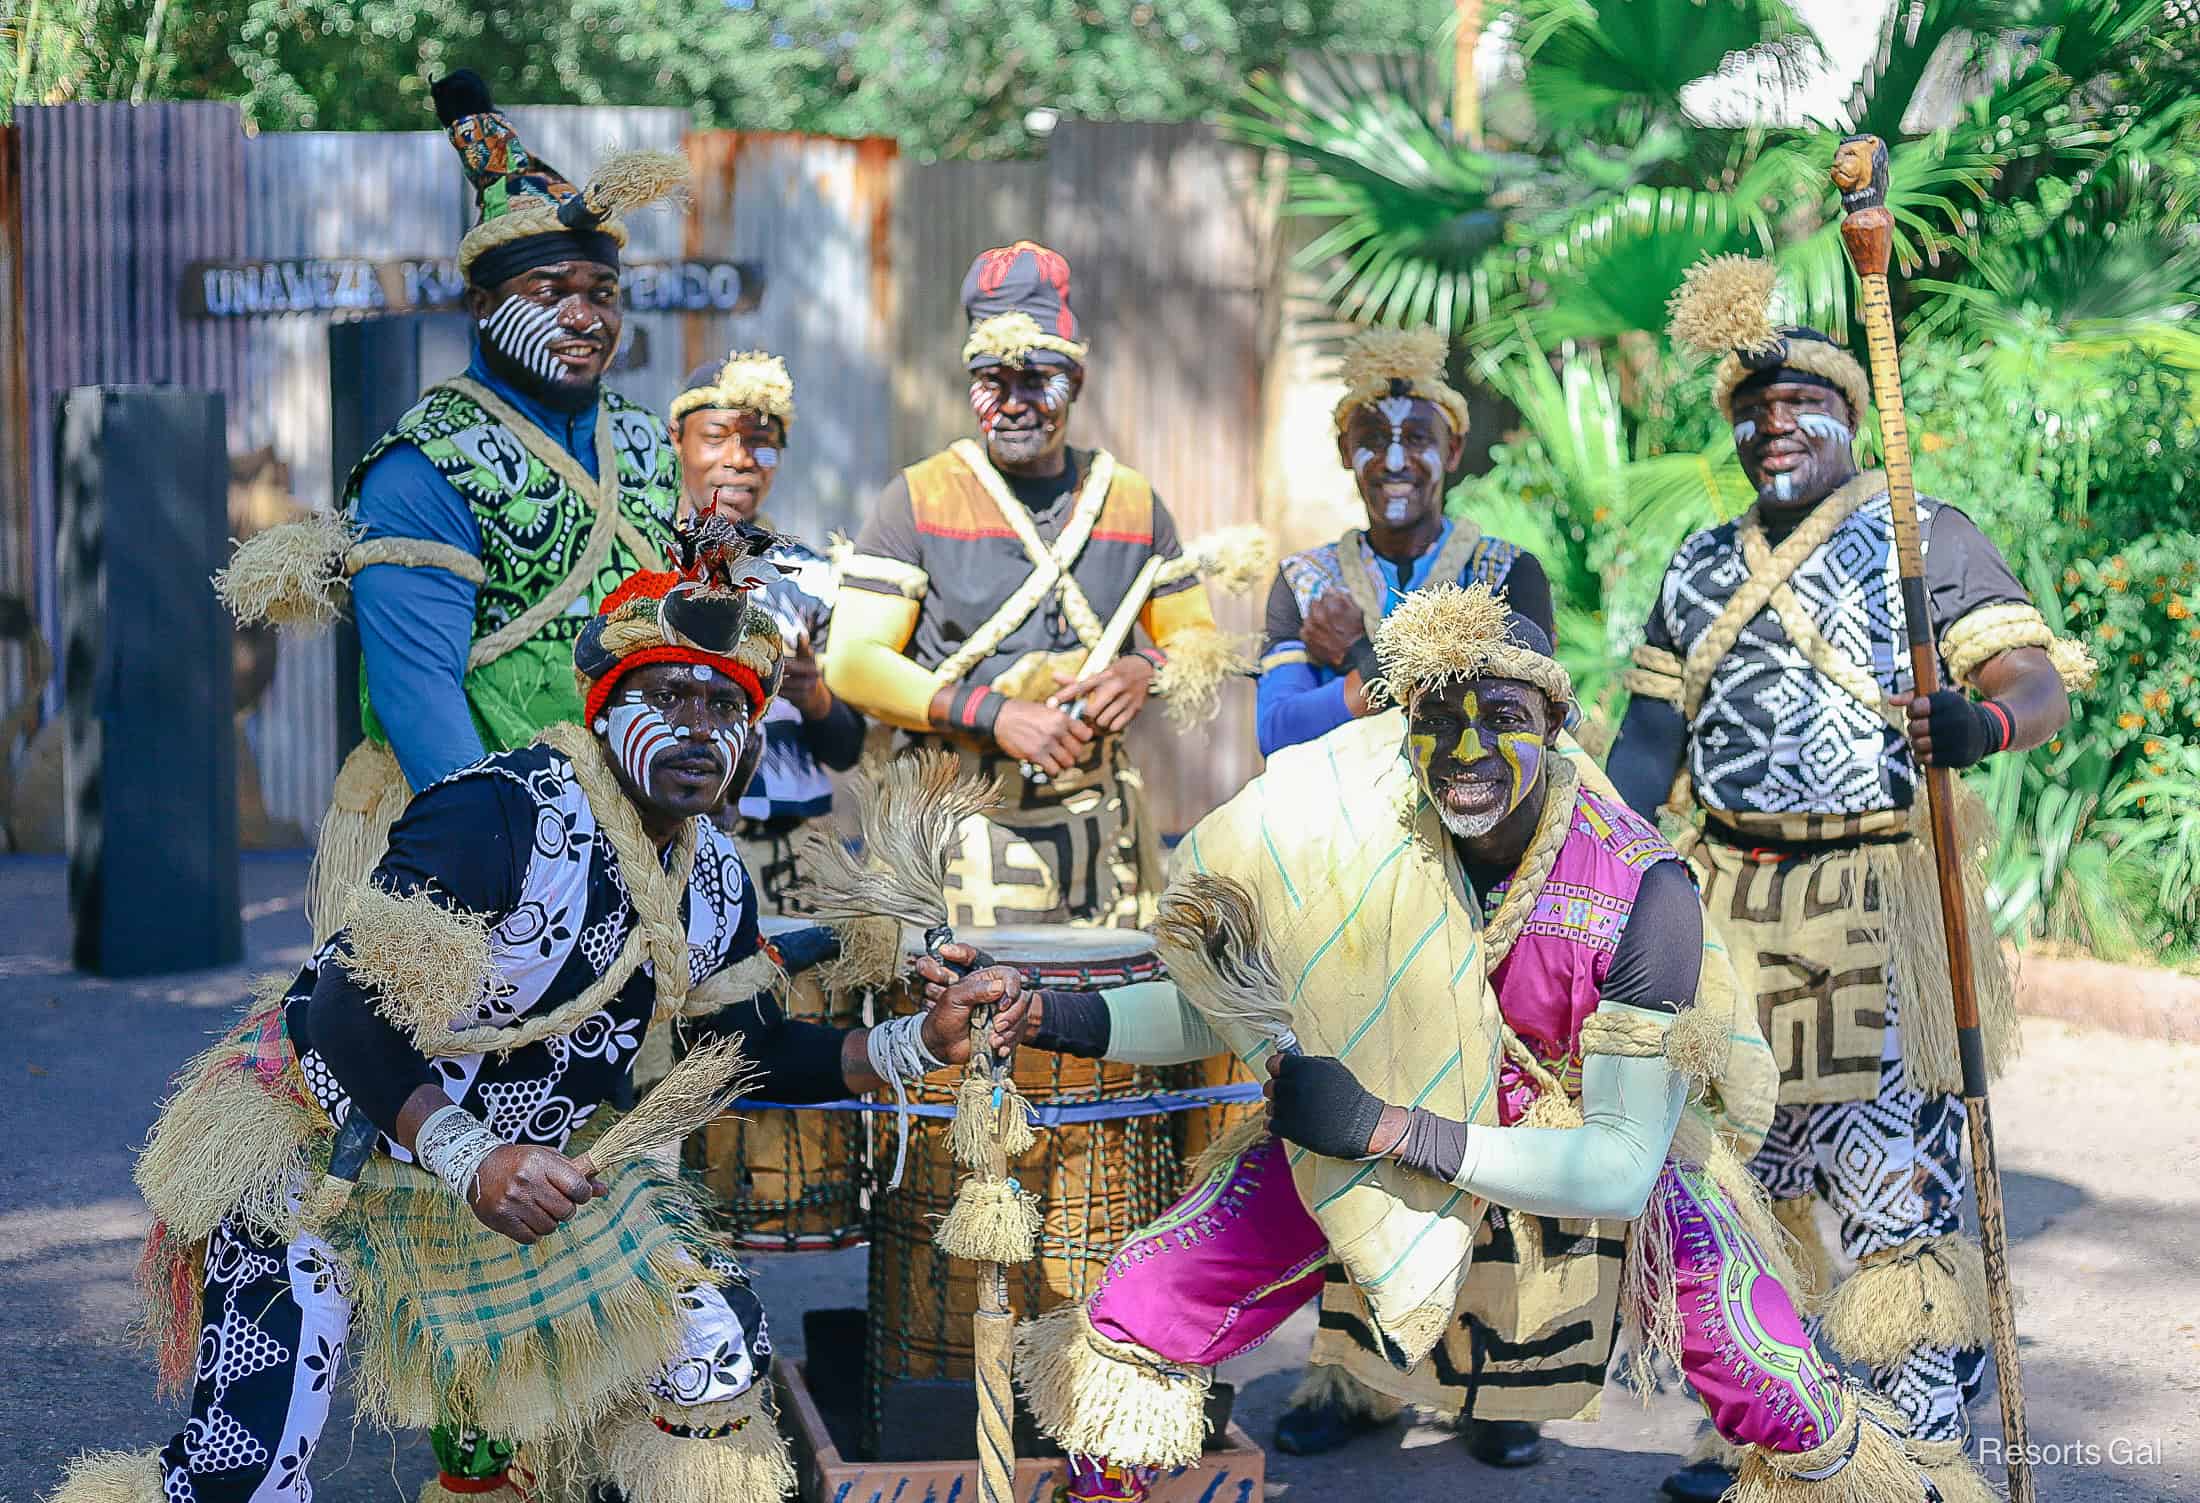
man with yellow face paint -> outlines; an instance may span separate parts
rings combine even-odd
[[[1247,964],[1243,924],[1171,953],[1172,979],[1082,995],[1044,991],[1027,1015],[1037,1047],[1121,1061],[1173,1062],[1226,1047],[1270,1078],[1268,1118],[1219,1145],[1192,1191],[1120,1251],[1087,1301],[1021,1326],[1016,1376],[1035,1417],[1069,1455],[1071,1499],[1130,1503],[1160,1470],[1197,1460],[1212,1367],[1258,1344],[1323,1287],[1325,1262],[1340,1264],[1360,1323],[1402,1394],[1437,1356],[1452,1312],[1475,1300],[1488,1209],[1505,1207],[1510,1260],[1559,1271],[1580,1243],[1613,1245],[1618,1263],[1589,1322],[1625,1320],[1641,1371],[1661,1352],[1687,1376],[1717,1430],[1744,1455],[1743,1496],[1755,1503],[1916,1503],[1936,1497],[1899,1442],[1814,1346],[1793,1299],[1778,1226],[1740,1158],[1761,1139],[1776,1088],[1767,1049],[1705,924],[1688,868],[1649,823],[1588,783],[1560,739],[1572,688],[1541,630],[1480,587],[1438,586],[1404,602],[1376,633],[1381,693],[1404,705],[1272,758],[1262,776],[1186,836],[1165,909],[1212,908],[1217,877],[1242,891],[1267,965]],[[919,965],[943,996],[951,973]],[[1610,1339],[1587,1360],[1602,1378]],[[1515,1286],[1526,1306],[1540,1280]]]

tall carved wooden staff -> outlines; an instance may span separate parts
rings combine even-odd
[[[2003,1196],[1989,1109],[1987,1076],[1949,769],[1929,766],[1924,773],[1936,863],[1987,1281],[1989,1322],[1997,1366],[2011,1503],[2035,1503],[2011,1287]],[[1874,136],[1852,136],[1839,146],[1831,174],[1846,209],[1841,238],[1858,275],[1872,381],[1879,414],[1915,693],[1927,696],[1942,687],[1929,610],[1888,278],[1893,222],[1885,203],[1888,178],[1887,147]]]

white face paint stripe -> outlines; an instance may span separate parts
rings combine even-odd
[[[1848,425],[1826,413],[1809,412],[1798,415],[1796,422],[1801,431],[1821,437],[1842,445],[1853,444],[1854,434]]]
[[[609,740],[635,789],[646,791],[649,785],[649,769],[654,760],[675,743],[672,729],[660,712],[650,705],[627,702],[613,706],[608,715],[610,727]]]
[[[1733,437],[1737,445],[1747,444],[1757,433],[1757,424],[1752,420],[1744,419],[1733,423]]]
[[[556,377],[559,369],[549,347],[561,331],[554,310],[520,297],[511,297],[480,325],[484,336],[515,361],[539,379],[548,382]]]
[[[774,446],[760,445],[749,449],[751,458],[759,469],[775,469],[780,461],[780,451]]]

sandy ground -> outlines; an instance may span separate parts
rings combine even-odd
[[[2200,1503],[2200,1044],[2150,1043],[2040,1020],[2028,1025],[2029,1051],[1995,1095],[2021,1305],[2025,1381],[2041,1498],[2064,1503]],[[128,1174],[167,1074],[225,1023],[242,995],[246,969],[112,983],[71,973],[61,863],[18,857],[0,862],[0,1029],[8,1043],[0,1105],[0,1395],[0,1498],[29,1501],[51,1486],[64,1459],[82,1447],[153,1445],[173,1431],[176,1412],[154,1396],[149,1364],[124,1331],[133,1306],[130,1273],[146,1220]],[[1551,1426],[1548,1460],[1518,1474],[1482,1469],[1442,1430],[1401,1426],[1323,1458],[1270,1457],[1270,1494],[1278,1499],[1335,1497],[1375,1484],[1395,1503],[1509,1502],[1529,1498],[1649,1500],[1694,1421],[1678,1395],[1641,1403],[1614,1391],[1602,1423]],[[351,1427],[349,1408],[340,1408],[312,1470],[323,1503],[409,1503],[427,1468],[424,1446]],[[784,1350],[800,1353],[800,1310],[861,1302],[863,1252],[757,1258],[756,1273]],[[243,870],[249,947],[260,968],[295,962],[302,954],[301,859],[249,857]],[[1267,1346],[1224,1370],[1241,1387],[1240,1422],[1265,1445],[1312,1334],[1304,1313]],[[1976,1417],[1983,1437],[1999,1437],[1998,1413],[1990,1396]]]

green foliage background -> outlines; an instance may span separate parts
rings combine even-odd
[[[1023,118],[1035,106],[1093,119],[1176,120],[1198,117],[1233,98],[1248,74],[1281,66],[1295,48],[1359,50],[1432,37],[1450,11],[1447,0],[732,0],[73,0],[0,0],[0,64],[10,102],[139,98],[235,98],[257,129],[414,129],[433,124],[428,81],[459,65],[481,71],[498,97],[533,104],[681,104],[710,126],[892,136],[913,156],[1010,156],[1031,149]]]

